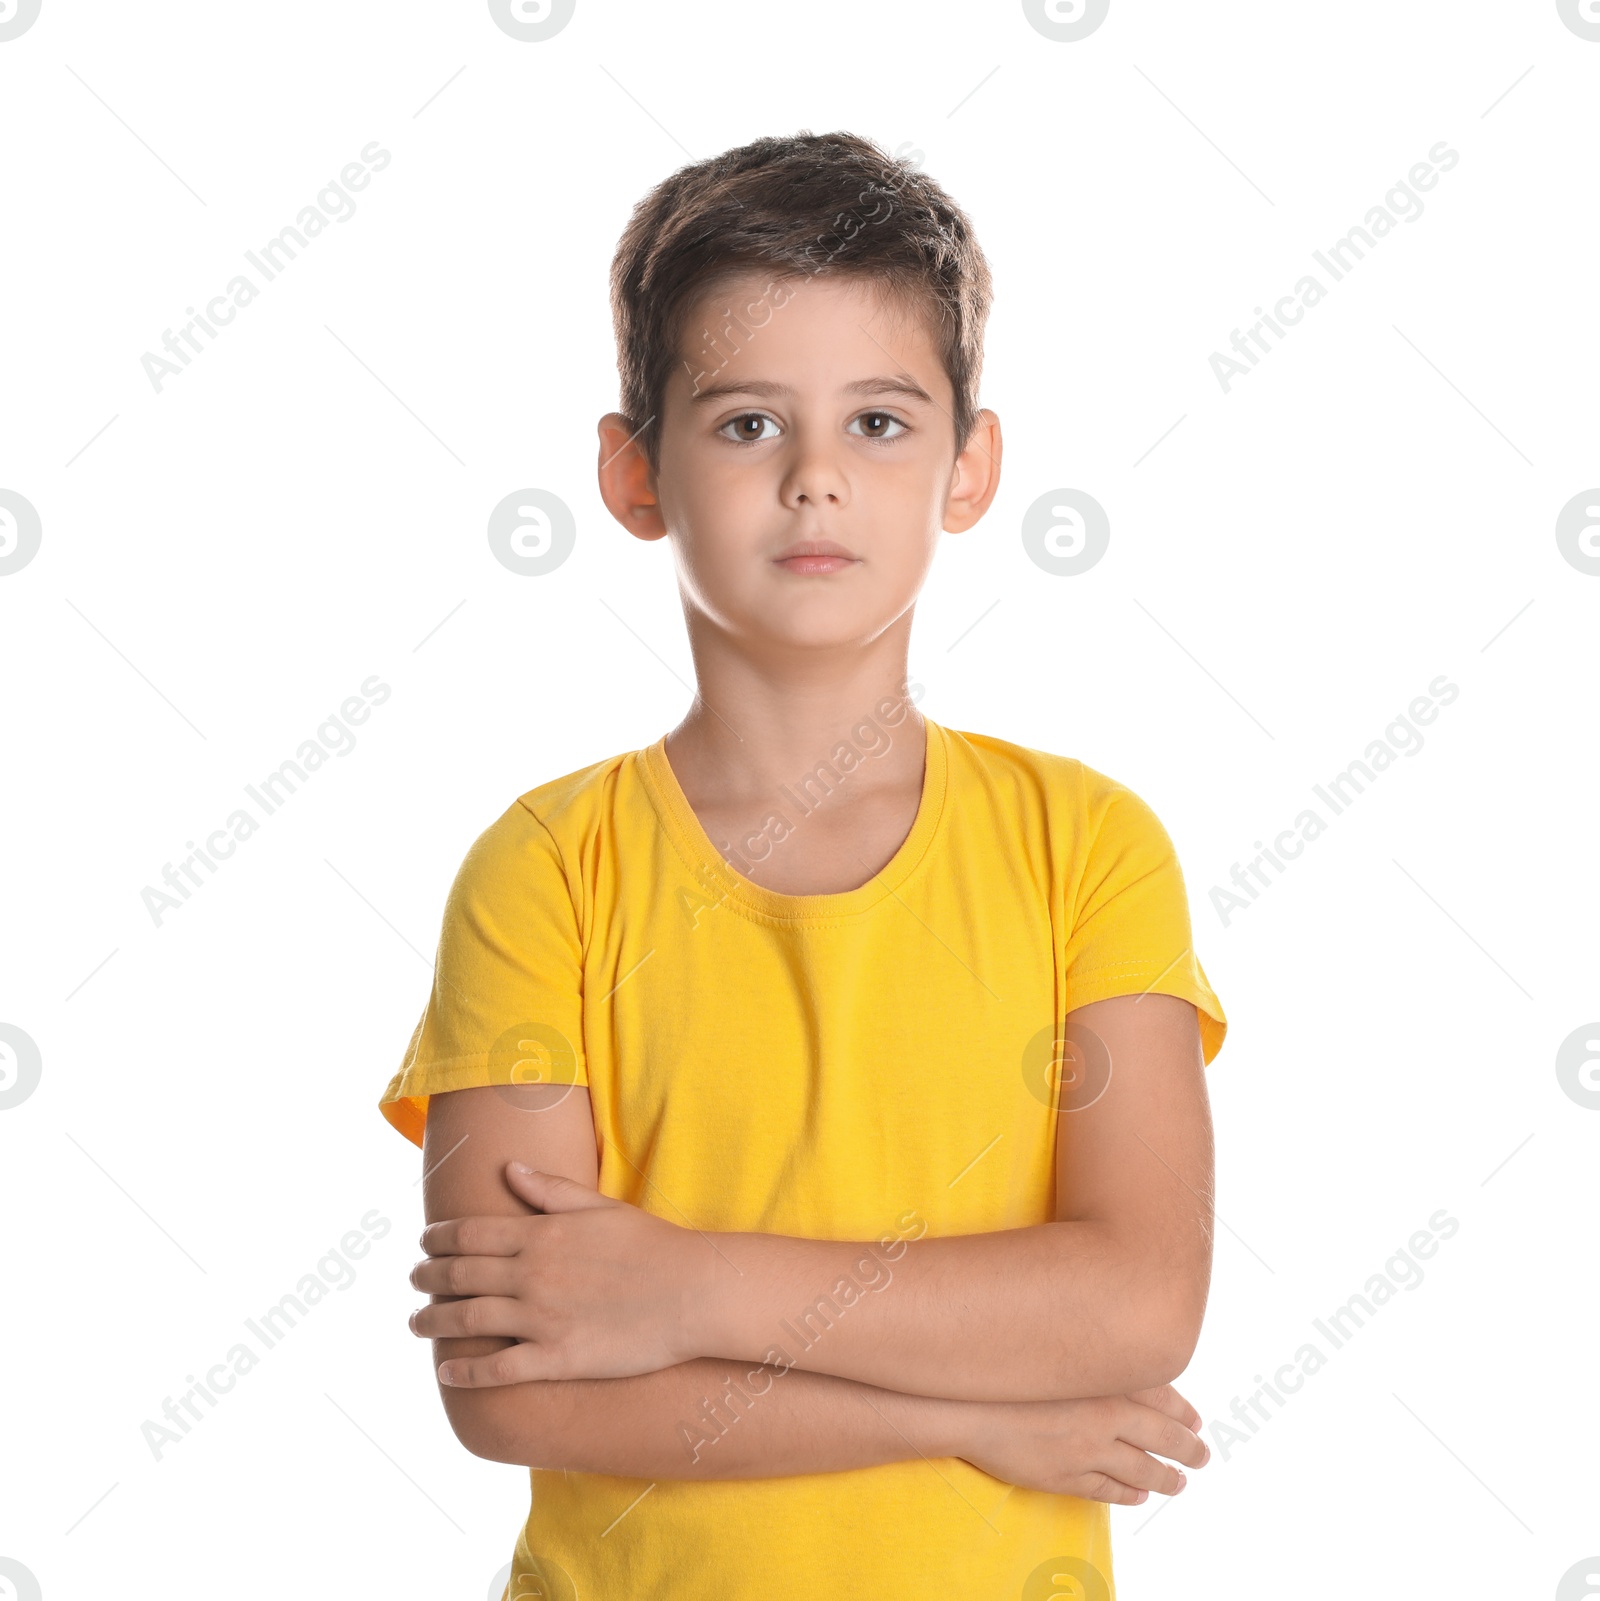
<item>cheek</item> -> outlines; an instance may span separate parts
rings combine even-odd
[[[735,463],[718,451],[707,450],[693,454],[691,470],[680,479],[677,491],[687,524],[698,534],[703,528],[709,538],[727,539],[734,529],[751,527],[752,517],[760,510],[771,506],[775,487],[768,476],[742,463]]]
[[[727,621],[746,610],[745,601],[761,579],[760,558],[770,512],[764,513],[761,501],[749,493],[749,486],[726,485],[720,495],[716,483],[700,481],[692,494],[668,508],[669,526],[677,531],[672,541],[679,577],[708,612]]]
[[[688,551],[697,566],[706,570],[713,582],[721,572],[725,583],[738,580],[733,576],[746,567],[770,537],[773,518],[768,494],[756,490],[748,480],[727,479],[719,482],[714,479],[699,483],[683,506]]]
[[[882,539],[884,559],[893,561],[897,569],[921,572],[932,559],[942,533],[944,500],[943,485],[921,466],[885,476],[871,484],[865,502],[856,506],[864,525],[890,537]]]

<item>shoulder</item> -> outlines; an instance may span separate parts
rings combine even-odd
[[[462,863],[463,874],[490,872],[515,861],[534,868],[543,861],[563,870],[580,857],[585,839],[589,837],[610,801],[620,771],[634,753],[620,753],[544,781],[517,796],[473,840]]]
[[[1143,803],[1130,787],[1075,757],[1016,743],[993,735],[947,728],[952,757],[990,780],[1028,783],[1048,792],[1053,798],[1079,806],[1099,816],[1114,804]]]
[[[1019,744],[993,735],[946,727],[951,761],[988,782],[1024,783],[1064,794],[1077,794],[1081,786],[1081,775],[1088,770],[1074,758]]]
[[[986,734],[948,729],[952,759],[993,790],[1036,795],[1054,821],[1072,828],[1076,836],[1093,846],[1096,841],[1110,845],[1134,835],[1165,844],[1165,830],[1158,816],[1141,794],[1124,782],[1072,756],[1031,747]]]

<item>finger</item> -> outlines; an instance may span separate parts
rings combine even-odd
[[[533,1169],[521,1162],[513,1161],[506,1166],[507,1181],[514,1191],[545,1212],[560,1212],[601,1208],[613,1208],[627,1204],[615,1198],[602,1195],[592,1188],[564,1175]]]
[[[459,1300],[441,1302],[418,1308],[409,1319],[411,1330],[420,1337],[429,1338],[492,1336],[529,1339],[537,1332],[525,1303],[513,1299],[491,1296],[475,1296]]]
[[[1137,1505],[1148,1499],[1149,1490],[1130,1486],[1103,1472],[1096,1472],[1070,1482],[1064,1492],[1081,1498],[1114,1504]]]
[[[410,1273],[410,1283],[415,1290],[441,1296],[515,1295],[522,1286],[527,1274],[519,1271],[519,1262],[516,1258],[493,1256],[440,1256],[425,1258],[414,1265]]]
[[[429,1256],[452,1255],[515,1255],[527,1241],[527,1225],[538,1220],[530,1216],[482,1215],[437,1221],[426,1226],[419,1237],[419,1245]]]
[[[1209,1459],[1209,1447],[1196,1434],[1166,1413],[1130,1402],[1126,1413],[1120,1414],[1115,1423],[1115,1431],[1118,1439],[1140,1449],[1195,1468],[1202,1467]]]
[[[1172,1385],[1168,1384],[1149,1389],[1130,1393],[1128,1399],[1164,1412],[1186,1426],[1193,1432],[1198,1433],[1203,1424],[1202,1416]]]
[[[479,1357],[456,1357],[441,1365],[437,1372],[440,1382],[461,1388],[487,1388],[559,1376],[546,1370],[555,1366],[548,1348],[527,1342],[522,1342],[498,1352]]]
[[[1187,1482],[1182,1470],[1156,1458],[1122,1440],[1111,1441],[1103,1454],[1097,1452],[1097,1465],[1117,1481],[1141,1489],[1168,1496],[1174,1496],[1183,1490]]]

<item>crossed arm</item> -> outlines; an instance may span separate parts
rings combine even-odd
[[[440,1383],[448,1419],[467,1449],[494,1460],[637,1477],[762,1477],[959,1454],[976,1429],[1003,1426],[1008,1406],[1030,1401],[1121,1395],[1171,1382],[1189,1363],[1205,1306],[1211,1259],[1212,1134],[1194,1006],[1181,998],[1152,994],[1099,1001],[1068,1014],[1064,1037],[1079,1044],[1096,1035],[1113,1062],[1109,1084],[1091,1105],[1059,1114],[1056,1220],[992,1233],[873,1244],[684,1229],[595,1193],[598,1174],[587,1090],[546,1087],[519,1091],[528,1107],[508,1116],[506,1096],[490,1088],[434,1096],[425,1135],[426,1260],[412,1275],[417,1288],[436,1292],[412,1323],[458,1383]],[[525,1345],[493,1327],[509,1307],[510,1235],[541,1210],[538,1279],[550,1315],[541,1337]],[[892,1260],[892,1284],[829,1318],[825,1309],[841,1280],[853,1281],[868,1248]],[[566,1309],[595,1287],[633,1301],[623,1316],[585,1326]],[[797,1354],[781,1323],[819,1302],[824,1333]],[[524,1179],[507,1170],[516,1161],[559,1179]],[[562,1281],[564,1261],[582,1278]]]

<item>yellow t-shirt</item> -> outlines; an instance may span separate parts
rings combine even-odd
[[[908,1238],[1003,1230],[1052,1220],[1057,1115],[1048,1086],[1052,1039],[1070,1008],[1151,989],[1194,1002],[1207,1064],[1221,1047],[1227,1020],[1193,950],[1186,889],[1170,836],[1137,794],[1076,760],[926,720],[923,794],[909,835],[881,873],[846,893],[790,896],[758,885],[724,861],[690,806],[665,756],[665,739],[542,784],[522,796],[471,845],[448,896],[429,1002],[380,1107],[391,1125],[420,1145],[429,1093],[509,1081],[587,1084],[597,1130],[600,1191],[693,1228],[876,1242],[891,1261]],[[1074,1576],[1088,1601],[1114,1596],[1107,1504],[1008,1486],[958,1458],[751,1480],[642,1479],[531,1469],[532,1511],[517,1542],[508,1596],[808,1601],[820,1596],[1047,1598]],[[727,851],[736,863],[777,848],[817,796],[816,780],[781,789],[766,828]],[[872,754],[842,743],[822,778],[846,787]],[[891,1268],[865,1269],[862,1282],[834,1286],[835,1316]],[[798,1320],[787,1361],[814,1335]]]

